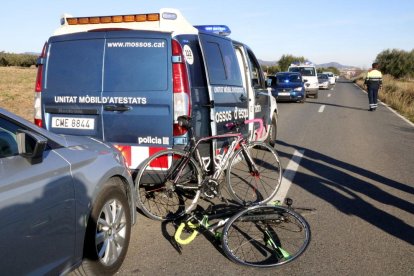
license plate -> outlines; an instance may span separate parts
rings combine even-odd
[[[60,117],[53,117],[52,120],[52,128],[76,129],[94,130],[95,119],[91,118],[80,118]]]
[[[277,94],[280,96],[290,96],[290,92],[281,92]]]

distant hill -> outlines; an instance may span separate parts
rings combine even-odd
[[[266,61],[258,59],[259,64],[265,66],[273,66],[277,65],[277,61]]]
[[[327,63],[321,64],[316,64],[316,67],[319,68],[323,68],[334,67],[338,69],[353,68],[355,68],[355,66],[345,65],[343,65],[337,62],[331,62]],[[259,64],[266,66],[273,66],[277,65],[277,61],[266,61],[258,59]]]
[[[321,68],[324,67],[322,68],[334,67],[338,69],[353,68],[355,68],[355,66],[345,65],[339,64],[341,63],[333,62],[328,62],[330,63],[318,64],[316,66],[317,68]]]

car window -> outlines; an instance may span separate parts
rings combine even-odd
[[[301,78],[300,75],[296,74],[282,74],[284,75],[279,75],[277,76],[278,80],[278,82],[288,82],[297,83],[301,82]]]
[[[297,72],[301,73],[302,76],[316,76],[316,71],[314,67],[292,67],[288,69],[290,70],[288,71],[293,72]]]
[[[3,118],[0,118],[0,158],[10,157],[11,156],[18,155],[18,149],[17,145],[16,134],[18,127],[17,125],[13,124],[7,120]]]
[[[304,76],[316,76],[316,73],[314,68],[312,67],[304,67],[303,69],[302,67],[301,74]]]

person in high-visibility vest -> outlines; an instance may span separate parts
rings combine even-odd
[[[372,69],[368,72],[364,83],[367,87],[369,104],[369,111],[375,111],[377,107],[377,103],[378,91],[382,86],[382,73],[378,70],[379,66],[379,64],[375,62],[372,65]]]

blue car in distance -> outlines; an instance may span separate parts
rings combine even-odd
[[[279,101],[298,101],[304,104],[306,97],[306,93],[304,85],[304,81],[300,73],[292,72],[280,72],[273,76],[269,76],[268,79],[271,80],[270,86],[272,89],[272,93],[275,98]]]

